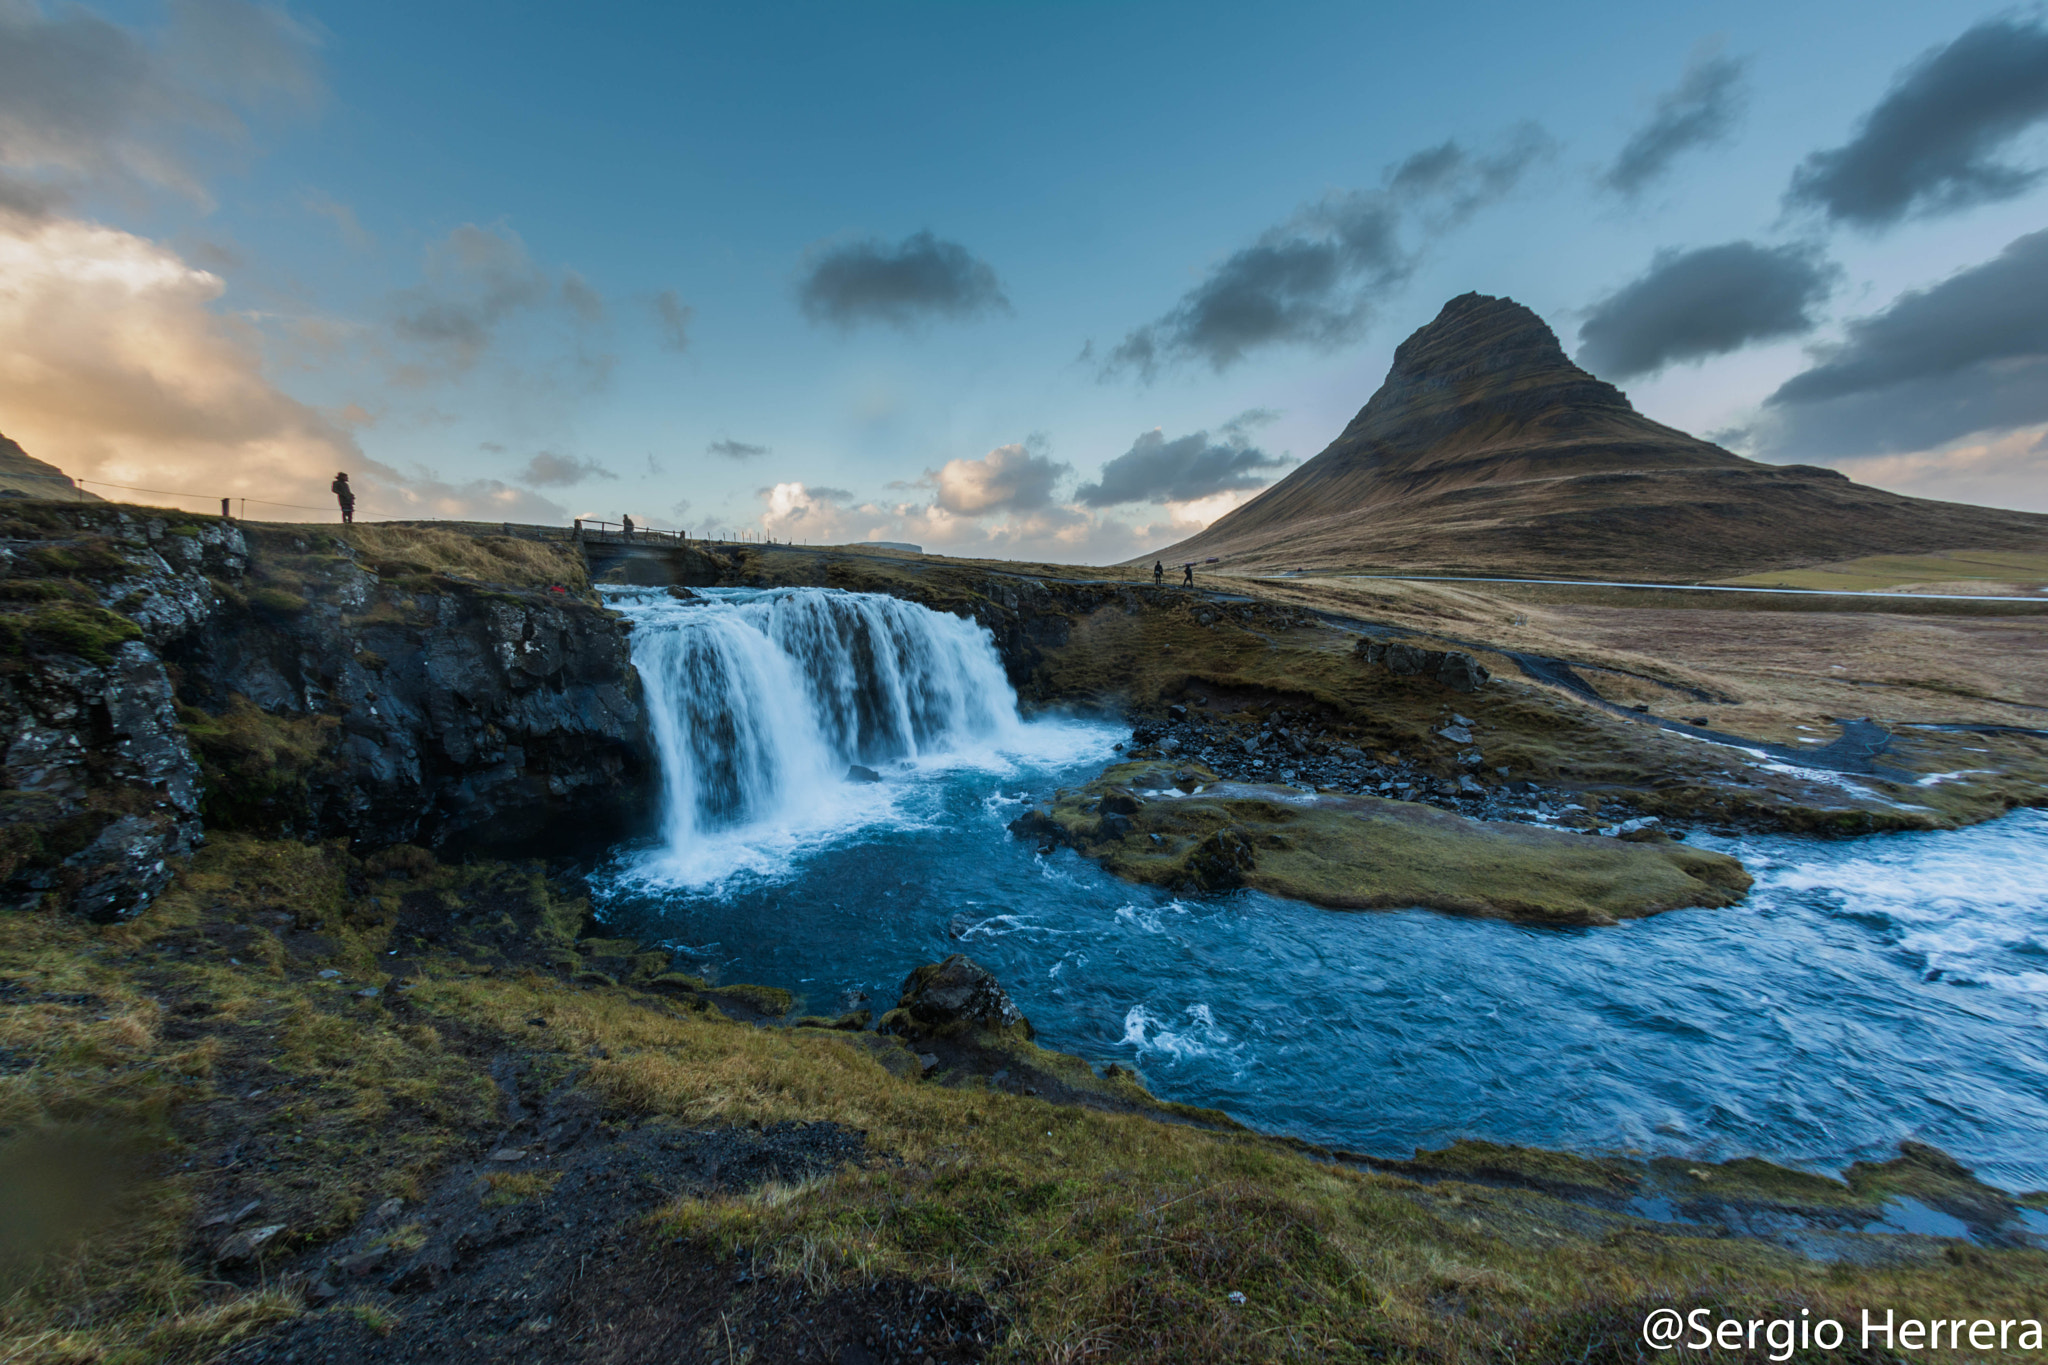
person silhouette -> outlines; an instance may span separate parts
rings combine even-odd
[[[623,534],[624,539],[630,541],[635,528],[634,522],[629,514],[624,514],[622,518]]]
[[[337,474],[331,485],[331,490],[337,498],[340,509],[342,524],[352,524],[355,504],[355,496],[349,483],[348,474],[344,471]]]
[[[1153,572],[1155,583],[1155,587],[1161,586],[1163,582],[1163,561],[1155,561],[1153,568]]]
[[[1193,571],[1194,562],[1188,562],[1184,564],[1184,574],[1183,587],[1194,587]]]

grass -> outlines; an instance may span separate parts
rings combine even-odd
[[[1343,910],[1422,906],[1452,913],[1552,924],[1605,924],[1686,906],[1726,906],[1742,899],[1751,880],[1734,859],[1666,840],[1637,843],[1471,819],[1415,803],[1366,796],[1304,795],[1286,788],[1229,786],[1205,795],[1218,776],[1201,764],[1146,761],[1111,766],[1097,781],[1061,794],[1049,816],[1068,838],[1121,877],[1164,886],[1248,885],[1271,893]],[[1106,793],[1139,794],[1127,834],[1106,838],[1097,809]],[[1145,798],[1177,786],[1193,789],[1190,795]],[[1219,851],[1232,865],[1226,878],[1217,881]]]
[[[724,1256],[742,1249],[817,1288],[899,1275],[987,1295],[1014,1325],[1001,1360],[1563,1360],[1627,1338],[1646,1304],[1787,1305],[1844,1316],[1863,1303],[1931,1315],[1965,1301],[1987,1315],[2023,1315],[2048,1256],[2009,1250],[1886,1268],[1818,1265],[1764,1245],[1684,1236],[1454,1179],[1428,1186],[1318,1161],[1266,1138],[895,1076],[855,1037],[813,1029],[751,1028],[631,987],[577,987],[553,970],[484,963],[485,949],[450,926],[440,946],[405,938],[433,909],[469,924],[517,924],[535,959],[570,941],[583,910],[552,895],[534,871],[505,865],[441,866],[416,849],[363,862],[339,848],[220,836],[149,913],[129,924],[99,928],[47,913],[0,916],[0,1050],[32,1064],[0,1073],[0,1127],[16,1139],[71,1128],[125,1134],[135,1174],[79,1239],[42,1247],[0,1297],[0,1360],[204,1360],[299,1308],[282,1294],[214,1282],[188,1248],[191,1219],[223,1200],[217,1155],[238,1140],[257,1159],[233,1194],[259,1190],[291,1247],[314,1245],[389,1193],[415,1197],[438,1164],[496,1124],[488,1060],[516,1042],[540,1072],[594,1091],[613,1113],[707,1124],[830,1120],[864,1130],[879,1159],[806,1183],[668,1204],[657,1229]],[[353,994],[397,946],[416,964],[402,1008]],[[493,1177],[495,1203],[546,1198],[545,1176]],[[1508,1158],[1467,1152],[1469,1175]],[[1603,1166],[1552,1154],[1572,1171]]]
[[[2036,593],[2048,586],[2048,555],[2021,551],[1961,550],[1943,554],[1874,556],[1798,569],[1766,572],[1718,581],[1731,586],[1785,587],[1844,592],[1902,591],[1982,593],[1992,595]]]
[[[542,589],[558,584],[578,593],[588,590],[588,575],[580,555],[568,544],[428,526],[361,524],[342,528],[327,528],[324,533],[346,542],[385,577],[409,573],[441,573],[487,583]]]

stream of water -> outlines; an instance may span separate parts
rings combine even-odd
[[[1759,880],[1746,903],[1585,930],[1542,929],[1420,912],[1339,913],[1255,893],[1182,897],[1121,882],[1068,850],[1042,856],[1004,830],[1025,803],[1092,778],[1128,731],[1092,721],[1020,718],[987,635],[972,623],[891,599],[813,589],[711,590],[686,603],[658,592],[615,590],[610,601],[636,621],[634,650],[656,718],[667,786],[663,838],[619,851],[597,879],[604,916],[623,933],[674,945],[693,971],[791,988],[810,1012],[889,1007],[913,966],[964,950],[1001,977],[1049,1047],[1134,1066],[1158,1095],[1223,1109],[1252,1125],[1389,1157],[1467,1137],[1581,1151],[1766,1158],[1822,1171],[1889,1156],[1903,1137],[1938,1145],[2006,1188],[2048,1188],[2048,816],[2031,810],[1967,830],[1825,842],[1782,836],[1700,841],[1739,856]],[[846,780],[852,763],[876,770],[880,782]]]

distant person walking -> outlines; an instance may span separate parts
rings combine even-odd
[[[623,535],[626,540],[630,541],[635,529],[634,521],[629,514],[622,515]]]
[[[331,486],[331,490],[338,499],[342,524],[352,524],[355,504],[355,497],[346,472],[338,472]]]
[[[1184,575],[1183,586],[1191,588],[1195,585],[1193,575],[1194,563],[1191,561],[1184,564]]]
[[[1155,583],[1155,587],[1159,587],[1163,585],[1163,561],[1155,561],[1153,572]]]

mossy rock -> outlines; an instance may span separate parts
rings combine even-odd
[[[768,1019],[778,1020],[788,1015],[795,1003],[795,996],[789,990],[747,983],[737,983],[732,985],[722,985],[709,989],[708,993],[717,1001],[735,1003]]]
[[[672,962],[672,954],[665,951],[643,951],[633,955],[629,979],[636,982],[653,979],[667,972]]]
[[[1900,1143],[1900,1156],[1884,1163],[1856,1162],[1843,1174],[1849,1188],[1866,1199],[1878,1201],[1901,1198],[1912,1199],[1978,1228],[1993,1228],[2016,1218],[2019,1204],[2009,1193],[1981,1183],[1970,1170],[1937,1148],[1909,1141]]]
[[[1651,1169],[1661,1178],[1671,1183],[1682,1197],[1705,1197],[1719,1202],[1795,1210],[1862,1210],[1875,1214],[1877,1208],[1842,1181],[1785,1167],[1757,1158],[1740,1158],[1722,1163],[1708,1163],[1665,1157],[1651,1161]]]
[[[574,984],[612,987],[619,984],[616,978],[606,973],[592,969],[584,969],[573,974],[570,979]]]
[[[1688,906],[1718,907],[1736,903],[1747,893],[1752,881],[1736,859],[1677,843],[1633,843],[1509,823],[1479,821],[1416,803],[1330,792],[1311,794],[1289,787],[1226,782],[1201,764],[1138,762],[1113,765],[1095,783],[1060,795],[1050,812],[1037,819],[1059,829],[1061,838],[1129,880],[1175,888],[1218,890],[1236,884],[1337,909],[1428,908],[1450,913],[1561,925],[1602,925]],[[1132,791],[1140,803],[1131,814],[1098,814],[1104,793]]]
[[[697,994],[709,989],[708,984],[703,978],[676,972],[662,972],[639,984],[644,989],[676,994]]]
[[[800,1016],[789,1022],[791,1028],[808,1028],[837,1031],[864,1031],[873,1018],[872,1012],[867,1010],[855,1010],[836,1017],[817,1015]]]
[[[1589,1158],[1566,1153],[1466,1139],[1436,1151],[1418,1151],[1412,1163],[1403,1163],[1406,1168],[1428,1173],[1452,1174],[1483,1180],[1495,1180],[1553,1192],[1584,1193],[1613,1197],[1630,1195],[1644,1183],[1642,1175],[1626,1163]]]
[[[642,946],[637,940],[621,938],[584,938],[576,943],[576,950],[593,958],[631,958],[642,952]]]

